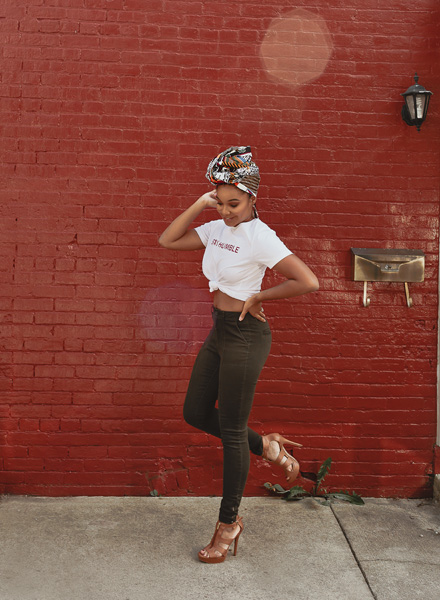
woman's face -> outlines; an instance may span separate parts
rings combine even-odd
[[[231,227],[235,227],[243,222],[249,221],[253,219],[253,212],[254,200],[249,194],[239,189],[234,185],[223,184],[225,185],[218,185],[216,190],[217,198],[217,210],[227,226]]]

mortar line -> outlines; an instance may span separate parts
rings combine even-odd
[[[345,531],[343,526],[332,505],[330,505],[331,510],[344,536],[356,563],[372,596],[374,600],[378,600],[376,595],[373,590],[370,584],[367,576],[356,554],[348,536]]]

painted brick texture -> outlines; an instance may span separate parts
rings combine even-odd
[[[174,253],[158,247],[157,238],[168,222],[207,189],[203,171],[214,154],[230,145],[250,144],[263,175],[258,205],[261,218],[315,271],[321,283],[319,293],[264,306],[273,330],[273,349],[258,386],[250,424],[262,432],[280,431],[305,445],[296,454],[305,470],[314,470],[330,455],[335,463],[327,480],[329,489],[353,489],[366,496],[431,496],[436,421],[439,153],[438,1],[319,0],[230,2],[163,0],[15,0],[0,4],[1,144],[0,331],[0,493],[55,495],[148,495],[152,489],[168,495],[207,495],[221,492],[221,450],[217,442],[185,425],[180,414],[194,357],[210,326],[210,297],[200,267],[201,253]],[[402,284],[371,284],[369,309],[361,306],[362,284],[352,281],[350,247],[420,248],[426,255],[426,281],[409,286],[415,305],[408,310]],[[401,93],[412,84],[415,70],[422,84],[434,92],[428,117],[420,133],[400,120]],[[246,494],[263,494],[262,483],[276,480],[268,463],[253,461]],[[277,279],[269,272],[268,286]]]

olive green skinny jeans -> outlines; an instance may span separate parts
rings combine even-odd
[[[238,321],[240,312],[228,312],[213,308],[213,326],[196,359],[189,384],[184,406],[184,418],[187,423],[222,440],[223,448],[223,496],[220,508],[219,520],[224,523],[233,523],[236,519],[248,475],[250,460],[250,452],[261,456],[263,450],[262,437],[247,426],[257,382],[270,350],[272,336],[268,323],[259,321],[248,312],[242,322]]]

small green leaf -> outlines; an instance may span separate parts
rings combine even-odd
[[[289,491],[289,493],[290,495],[294,495],[300,493],[309,493],[301,486],[294,486]]]
[[[158,491],[155,489],[151,491],[150,492],[150,496],[154,497],[158,497],[160,496]]]
[[[274,487],[275,490],[279,493],[285,493],[289,490],[284,489],[281,485],[277,484]]]
[[[365,503],[364,501],[359,495],[354,492],[352,492],[351,497],[351,503],[358,505],[365,505]]]
[[[318,472],[317,479],[317,487],[319,487],[320,483],[323,481],[331,467],[332,460],[329,456],[322,464]]]
[[[281,485],[277,484],[273,485],[269,482],[268,482],[264,484],[264,486],[265,488],[274,493],[281,494],[285,494],[287,491]]]
[[[294,500],[298,500],[306,496],[310,496],[310,494],[301,486],[293,486],[288,492],[285,497],[285,500],[289,501]]]
[[[359,495],[354,492],[350,493],[346,491],[337,492],[328,494],[328,496],[335,499],[343,500],[356,505],[364,505],[365,503],[363,499]]]

